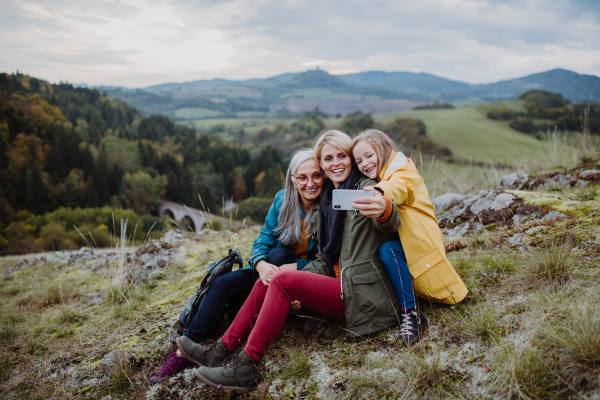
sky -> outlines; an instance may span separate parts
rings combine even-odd
[[[600,75],[600,0],[410,0],[357,1],[353,0],[172,0],[0,0],[0,72],[20,71],[52,82],[64,81],[94,85],[144,87],[162,83],[221,78],[237,80],[268,77],[287,72],[299,72],[318,67],[333,74],[341,74],[373,70],[423,72],[471,83],[486,83],[523,76],[556,68],[564,68],[583,74]]]

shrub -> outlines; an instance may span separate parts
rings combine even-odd
[[[523,133],[532,134],[536,133],[538,129],[536,125],[532,119],[526,118],[516,118],[510,122],[509,126],[513,129]]]
[[[256,197],[251,197],[243,201],[238,204],[238,209],[237,213],[234,217],[237,219],[250,218],[260,223],[264,223],[265,219],[272,204],[273,199]]]
[[[501,107],[499,108],[492,108],[486,113],[487,118],[494,120],[510,120],[514,118],[516,113],[507,107]]]
[[[214,230],[217,231],[221,231],[223,227],[222,228],[222,223],[220,219],[214,218],[213,218],[210,223],[210,227]]]

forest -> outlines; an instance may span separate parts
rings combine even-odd
[[[156,232],[162,230],[166,221],[160,221],[155,213],[160,198],[221,215],[225,199],[231,199],[239,204],[232,217],[236,219],[248,218],[258,223],[265,217],[274,195],[283,185],[285,170],[290,154],[301,147],[310,147],[325,125],[326,114],[317,109],[296,114],[291,124],[281,122],[253,133],[220,125],[201,131],[175,123],[161,115],[144,116],[135,108],[94,89],[78,88],[66,83],[54,84],[27,75],[1,73],[0,78],[0,255],[77,247],[86,243],[82,236],[92,237],[98,246],[108,245],[120,218],[129,218],[129,226],[137,226],[135,239],[142,240],[153,225]],[[427,138],[424,124],[417,119],[403,117],[380,126],[405,148],[424,153],[451,156],[451,151]],[[344,117],[340,128],[351,135],[377,125],[370,114],[355,112]]]

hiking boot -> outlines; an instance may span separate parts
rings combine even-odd
[[[233,354],[228,358],[223,366],[214,368],[205,367],[201,366],[194,371],[194,374],[200,379],[209,385],[218,389],[227,389],[234,390],[237,394],[241,394],[253,390],[254,386],[254,374],[256,371],[256,363],[247,355],[242,351],[238,354]]]
[[[167,360],[164,365],[160,371],[149,379],[149,383],[153,385],[159,382],[160,380],[167,379],[177,374],[182,371],[189,366],[194,364],[183,357],[178,357],[175,351],[163,359],[163,362],[166,358]]]
[[[414,307],[407,310],[401,314],[401,328],[399,334],[400,340],[408,346],[412,345],[418,342],[423,334],[428,324],[425,314],[419,311]]]
[[[215,342],[214,340],[210,340],[200,343],[196,343],[194,342],[186,336],[182,336],[176,339],[176,343],[178,348],[187,360],[191,361],[201,366],[215,367],[222,364],[223,361],[231,354],[230,350],[226,348],[221,339]]]

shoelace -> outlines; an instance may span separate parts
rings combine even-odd
[[[165,372],[171,372],[175,370],[170,366],[172,359],[173,361],[175,357],[178,357],[175,352],[164,357],[161,362],[164,363],[163,367],[160,372],[160,373]],[[165,363],[165,359],[167,360]]]
[[[400,335],[410,335],[414,334],[411,331],[413,327],[412,326],[412,322],[410,316],[412,315],[408,313],[406,314],[401,314],[402,319],[403,321],[401,326]]]
[[[217,345],[217,342],[211,339],[208,339],[202,344],[207,346],[204,351],[201,355],[202,359],[206,354],[207,352]]]
[[[241,361],[238,355],[239,354],[233,353],[225,359],[224,364],[224,371],[233,370],[237,368],[241,365]]]

